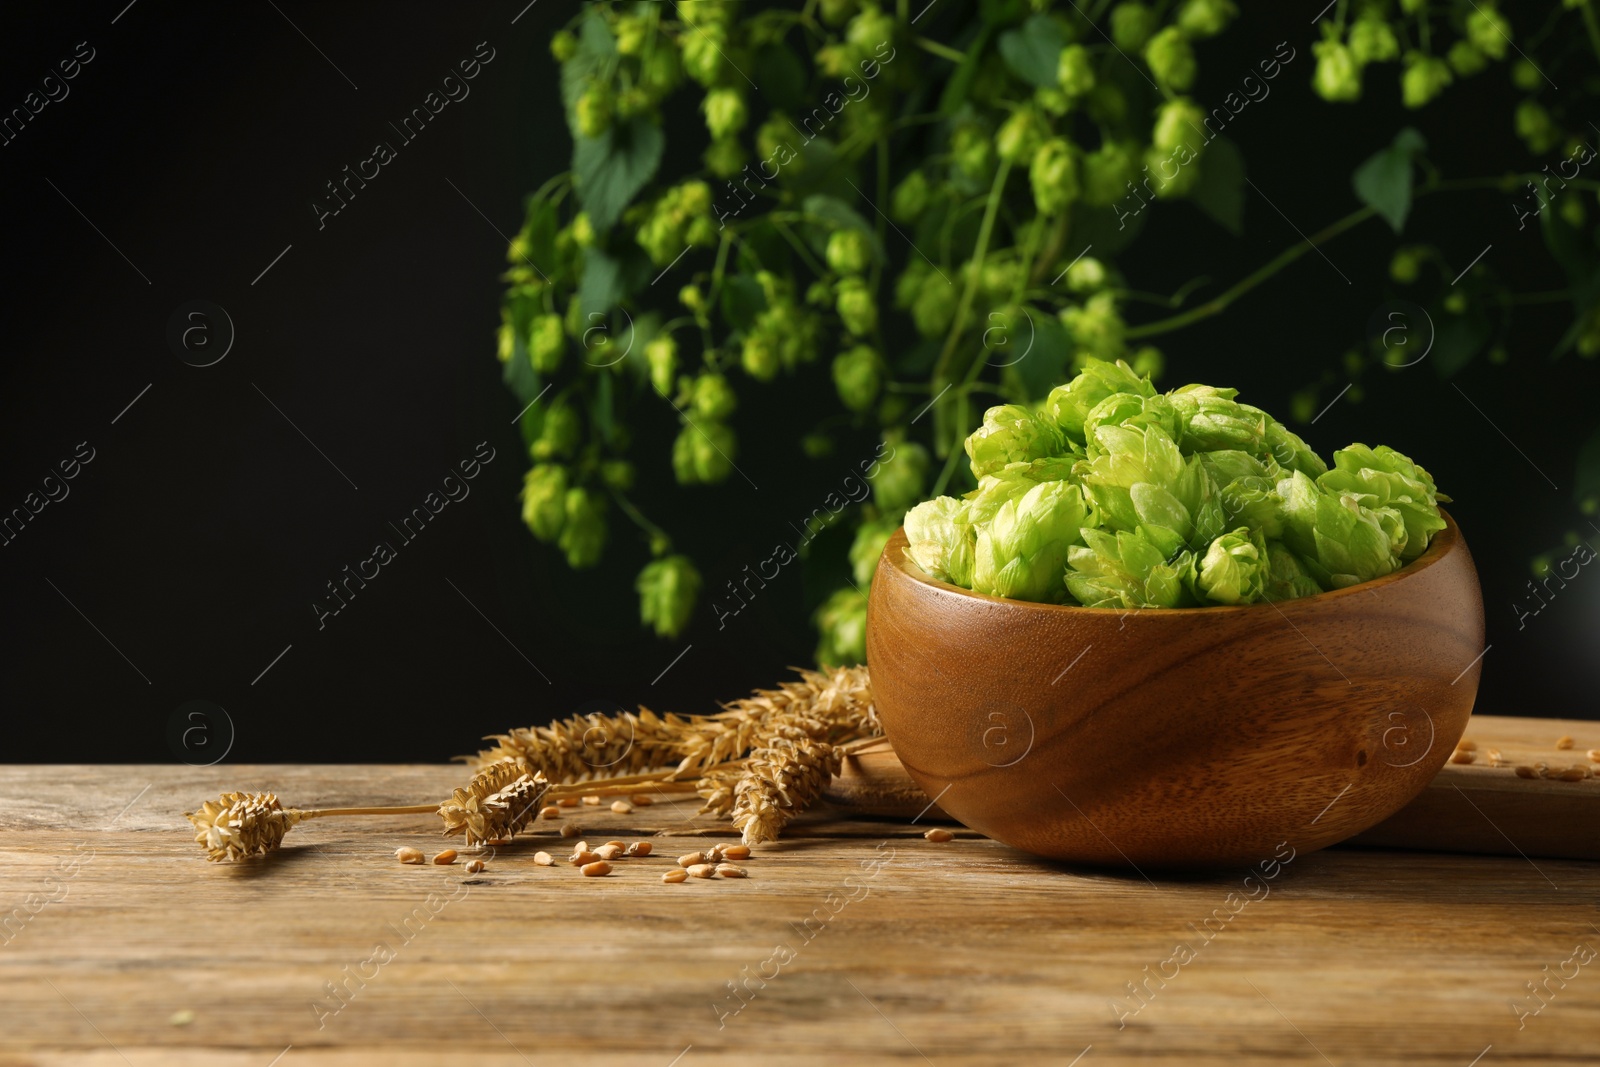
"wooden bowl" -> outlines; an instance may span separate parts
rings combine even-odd
[[[1002,842],[1057,860],[1143,868],[1239,864],[1333,844],[1380,822],[1415,798],[1445,763],[1467,725],[1479,680],[1484,633],[1481,593],[1469,550],[1450,516],[1423,555],[1394,574],[1349,588],[1271,605],[1128,611],[1039,604],[986,596],[933,580],[905,556],[904,529],[889,539],[871,587],[866,644],[875,701],[894,749],[913,778],[951,817]]]

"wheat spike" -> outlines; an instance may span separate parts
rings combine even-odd
[[[468,845],[511,839],[537,816],[539,804],[550,785],[542,772],[532,767],[525,761],[507,758],[492,763],[477,774],[466,787],[455,789],[451,798],[439,806],[438,813],[444,822],[446,835],[464,834]]]
[[[219,801],[206,801],[198,812],[184,813],[196,830],[195,841],[205,847],[210,861],[219,862],[266,854],[277,849],[288,831],[305,816],[303,812],[283,808],[273,793],[254,794],[235,792],[223,794]]]

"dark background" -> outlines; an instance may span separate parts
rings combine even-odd
[[[639,627],[632,581],[648,550],[617,514],[604,567],[577,576],[522,528],[516,496],[526,464],[493,348],[506,237],[521,224],[521,197],[567,165],[569,146],[547,39],[577,8],[555,0],[474,5],[261,3],[221,9],[143,0],[7,8],[0,15],[0,109],[9,110],[83,40],[97,55],[0,155],[0,202],[6,206],[4,412],[0,422],[0,510],[8,512],[84,440],[96,457],[0,554],[0,594],[8,619],[0,656],[1,760],[170,760],[185,755],[168,734],[188,701],[208,701],[214,745],[234,731],[230,761],[438,759],[469,750],[482,733],[614,703],[699,712],[810,661],[814,638],[806,619],[825,585],[817,567],[791,568],[721,632],[705,603],[683,639],[661,642]],[[1392,444],[1430,467],[1469,539],[1482,575],[1489,631],[1479,710],[1594,718],[1600,580],[1585,573],[1520,631],[1514,610],[1532,557],[1584,523],[1570,497],[1575,449],[1597,422],[1595,365],[1570,357],[1557,376],[1547,356],[1571,316],[1562,304],[1519,308],[1507,366],[1478,361],[1448,383],[1428,364],[1364,378],[1362,403],[1340,402],[1303,434],[1323,455],[1352,440]],[[1530,164],[1511,130],[1514,99],[1498,66],[1418,114],[1401,110],[1391,68],[1369,76],[1360,107],[1331,107],[1312,97],[1309,13],[1252,12],[1202,51],[1198,99],[1214,102],[1283,40],[1298,51],[1267,99],[1230,125],[1261,194],[1249,194],[1244,238],[1232,239],[1187,204],[1165,205],[1121,264],[1140,289],[1169,293],[1198,274],[1214,279],[1202,299],[1356,206],[1347,175],[1408,121],[1428,136],[1431,157],[1448,176],[1483,176]],[[1308,256],[1216,319],[1156,340],[1169,358],[1165,388],[1191,380],[1244,386],[1246,399],[1286,417],[1293,391],[1327,376],[1329,399],[1346,381],[1340,361],[1386,298],[1393,234],[1370,223]],[[711,590],[762,558],[873,446],[865,434],[827,460],[805,461],[797,448],[810,398],[831,405],[822,374],[796,388],[742,391],[740,477],[714,489],[675,490],[669,470],[670,414],[639,419],[634,432],[663,443],[640,467],[641,500],[697,556]],[[1483,264],[1524,291],[1564,285],[1534,230],[1517,233],[1509,196],[1482,192],[1420,201],[1406,237],[1437,242],[1459,269],[1491,242]],[[228,357],[205,369],[180,362],[165,337],[174,310],[193,299],[222,305],[237,330]],[[390,529],[484,440],[497,451],[463,503],[449,505],[414,543],[400,546]],[[496,56],[415,142],[401,147],[388,129],[484,40]],[[398,143],[399,156],[320,231],[309,202],[379,139]],[[383,539],[399,556],[321,631],[309,603]],[[964,17],[957,0],[918,26],[935,38]],[[705,137],[693,116],[668,130],[697,153]]]

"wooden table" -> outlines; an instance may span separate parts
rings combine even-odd
[[[552,832],[500,849],[484,873],[395,863],[396,846],[438,847],[433,818],[323,820],[295,828],[281,853],[253,864],[206,864],[181,813],[226,788],[273,788],[293,806],[412,802],[442,795],[463,773],[449,766],[0,767],[0,1064],[358,1065],[605,1063],[647,1064],[880,1062],[1112,1064],[1159,1056],[1174,1064],[1593,1064],[1600,1042],[1600,864],[1346,849],[1295,856],[1265,879],[1247,869],[1174,880],[1059,868],[971,834],[937,845],[908,824],[812,816],[747,862],[749,879],[660,883],[677,854],[732,835],[692,815],[692,804],[659,804],[624,815],[587,807],[577,817],[589,842],[652,836],[656,857],[621,861],[606,879],[532,864],[533,850],[570,851]]]

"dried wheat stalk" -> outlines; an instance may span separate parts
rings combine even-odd
[[[800,672],[800,678],[725,705],[721,712],[707,716],[659,715],[642,706],[638,713],[580,715],[546,726],[521,728],[487,738],[497,745],[466,758],[476,772],[470,782],[440,804],[300,810],[283,807],[274,794],[228,793],[187,815],[210,859],[220,861],[263,855],[278,848],[289,829],[303,820],[333,816],[439,814],[447,835],[464,834],[468,845],[507,840],[526,830],[543,803],[578,794],[622,794],[638,792],[697,792],[704,801],[700,811],[730,817],[748,845],[775,840],[785,823],[815,802],[851,743],[882,736],[865,667]]]

